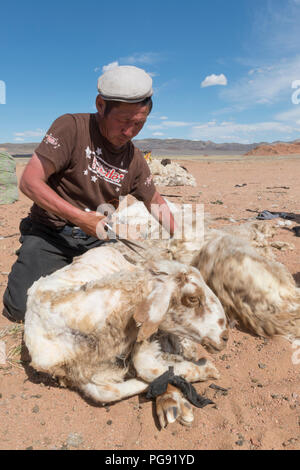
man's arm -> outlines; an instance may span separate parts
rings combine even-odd
[[[85,212],[75,207],[63,199],[48,186],[47,182],[49,178],[56,171],[53,163],[46,159],[38,156],[34,153],[31,159],[24,170],[20,183],[20,190],[29,198],[42,208],[62,218],[79,227],[86,233],[98,238],[97,231],[97,225],[102,217],[96,212]],[[106,237],[105,232],[103,232],[103,237]],[[99,233],[99,225],[98,230]]]
[[[148,204],[144,203],[147,209],[155,218],[167,231],[172,238],[176,229],[176,225],[174,217],[167,204],[164,198],[156,190],[152,199]]]

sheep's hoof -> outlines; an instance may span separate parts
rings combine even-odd
[[[168,384],[168,387],[166,392],[156,398],[156,410],[159,421],[161,428],[165,428],[167,425],[177,421],[186,426],[191,426],[194,419],[192,405],[183,397],[182,392],[172,385]]]

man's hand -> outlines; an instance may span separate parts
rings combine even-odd
[[[106,229],[105,231],[105,224],[108,218],[98,212],[88,211],[82,212],[81,217],[77,220],[76,225],[80,227],[85,233],[89,235],[99,239],[104,240],[108,239],[108,234]]]

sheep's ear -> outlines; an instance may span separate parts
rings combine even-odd
[[[154,289],[148,297],[138,305],[133,317],[139,329],[137,339],[138,343],[147,339],[156,332],[168,309],[171,297],[176,288],[175,282],[170,280],[165,281],[157,281]]]

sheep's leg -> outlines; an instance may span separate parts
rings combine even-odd
[[[120,400],[140,393],[146,390],[148,386],[148,384],[141,380],[135,379],[131,379],[126,381],[118,383],[114,382],[108,382],[104,384],[89,383],[87,384],[81,385],[81,389],[86,395],[90,397],[94,400],[98,402],[104,403],[108,403]]]
[[[138,375],[141,378],[146,382],[150,383],[169,369],[171,365],[174,369],[174,374],[183,377],[189,382],[204,381],[208,379],[219,379],[219,373],[213,364],[209,360],[204,358],[199,360],[198,362],[192,362],[182,359],[182,357],[178,355],[161,352],[157,342],[143,342],[136,346],[133,357],[133,362]]]
[[[133,362],[138,375],[144,380],[149,383],[167,371],[171,365],[174,369],[174,374],[181,376],[190,382],[199,381],[203,381],[209,378],[218,378],[219,374],[217,370],[210,361],[203,359],[195,363],[183,360],[181,356],[161,352],[157,342],[148,343],[144,342],[136,346],[133,357]],[[172,385],[168,384],[166,392],[156,398],[156,411],[162,428],[168,424],[177,420],[186,425],[191,425],[194,419],[193,410],[189,402],[183,397],[182,392]]]
[[[186,426],[190,426],[194,419],[193,410],[191,405],[183,396],[182,392],[174,386],[170,384],[168,384],[166,392],[160,395],[156,399],[156,411],[161,427],[163,428],[167,426],[167,424],[175,422],[177,420],[182,424]]]

